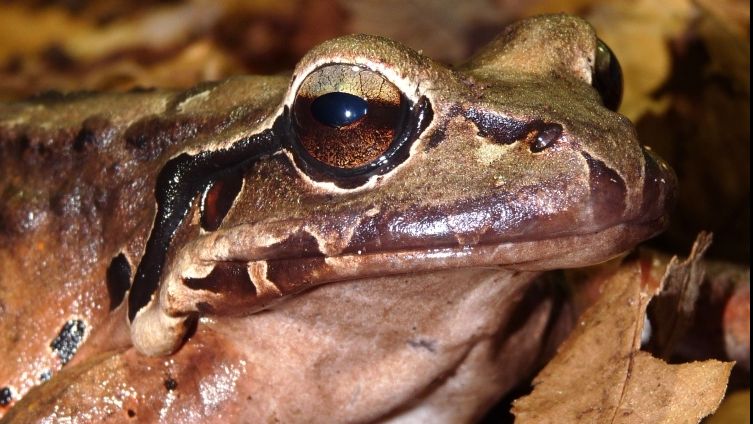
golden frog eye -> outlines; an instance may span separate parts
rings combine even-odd
[[[397,87],[378,73],[359,66],[344,64],[332,64],[317,69],[306,77],[298,90],[292,109],[293,127],[297,142],[304,152],[307,160],[312,159],[325,167],[356,173],[360,170],[366,171],[388,161],[395,141],[401,133],[409,115],[410,107],[409,102]]]

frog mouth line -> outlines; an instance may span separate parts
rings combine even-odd
[[[557,237],[542,240],[481,244],[473,246],[402,250],[361,254],[356,253],[328,256],[263,260],[244,258],[201,260],[203,269],[212,269],[203,277],[181,277],[182,284],[173,287],[178,298],[192,301],[177,308],[183,311],[195,310],[203,314],[223,315],[234,309],[252,313],[268,306],[285,296],[298,293],[319,285],[380,277],[432,272],[455,268],[482,267],[503,267],[518,271],[529,271],[586,266],[605,261],[630,249],[638,241],[647,239],[659,232],[666,220],[659,222],[622,223],[592,233]],[[227,309],[228,298],[232,300],[234,308]],[[202,293],[198,302],[197,293]]]
[[[636,235],[625,234],[622,238],[626,246],[638,244],[666,229],[669,211],[673,206],[674,178],[645,152],[645,180],[643,190],[629,196],[623,181],[600,162],[585,155],[591,169],[591,193],[575,192],[574,200],[558,200],[559,194],[570,190],[568,181],[556,180],[545,186],[531,185],[518,191],[498,193],[439,206],[418,205],[414,207],[383,211],[378,208],[315,213],[311,217],[244,223],[206,234],[184,249],[203,263],[226,262],[307,263],[314,268],[317,262],[333,261],[337,258],[351,258],[354,264],[363,258],[402,253],[414,257],[421,252],[456,252],[457,256],[491,246],[513,246],[525,252],[527,245],[545,245],[550,240],[573,240],[572,246],[583,246],[577,240],[615,228],[636,228]],[[530,262],[553,268],[582,266],[588,263],[563,260],[557,262],[540,260],[545,252],[530,252],[530,258],[517,261],[505,257],[501,263]],[[551,254],[572,250],[561,246]],[[385,260],[383,268],[390,268]],[[455,266],[462,266],[464,262],[460,261]]]
[[[526,207],[541,200],[541,192],[537,187],[509,195],[497,194],[437,208],[420,208],[382,213],[378,209],[314,217],[309,220],[298,219],[244,224],[207,234],[184,246],[166,280],[171,305],[167,314],[177,316],[198,311],[203,314],[252,313],[283,297],[323,284],[394,275],[422,273],[455,268],[499,266],[518,271],[539,271],[592,265],[614,257],[664,230],[673,201],[674,176],[646,151],[644,186],[640,196],[632,198],[632,212],[627,217],[625,185],[596,160],[586,157],[591,171],[591,195],[578,203],[552,201],[546,215]],[[543,193],[558,193],[567,188],[567,182],[557,181]]]

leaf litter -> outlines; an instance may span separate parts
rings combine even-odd
[[[650,259],[644,257],[624,264],[604,281],[600,298],[582,316],[569,338],[563,343],[554,359],[536,376],[532,393],[515,401],[512,410],[518,423],[695,423],[714,412],[724,396],[733,363],[713,360],[680,364],[669,364],[640,349],[647,306],[652,298],[662,292],[665,286],[672,287],[676,305],[682,305],[683,317],[688,311],[687,306],[703,276],[703,271],[699,269],[699,262],[711,238],[702,234],[696,242],[689,258],[685,261],[672,260],[661,279],[657,278]]]

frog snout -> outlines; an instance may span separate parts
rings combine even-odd
[[[642,146],[642,150],[644,158],[644,180],[641,205],[639,215],[639,219],[645,222],[656,220],[661,220],[666,221],[676,202],[677,184],[677,178],[671,167],[648,147]]]

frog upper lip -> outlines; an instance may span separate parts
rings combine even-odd
[[[507,196],[492,196],[441,207],[419,208],[381,213],[345,213],[335,216],[322,216],[315,220],[261,222],[228,229],[213,235],[202,256],[204,261],[274,261],[319,260],[323,258],[351,258],[386,255],[416,258],[420,254],[432,255],[451,254],[458,258],[470,254],[477,256],[484,252],[494,257],[494,249],[507,251],[503,257],[499,257],[497,264],[536,262],[536,253],[531,254],[535,246],[559,245],[546,259],[540,251],[541,257],[560,266],[579,266],[603,260],[661,232],[667,225],[669,211],[672,207],[675,179],[669,168],[663,168],[655,162],[648,163],[641,204],[630,217],[621,210],[595,213],[582,205],[564,203],[550,204],[546,214],[522,192]],[[572,252],[583,248],[586,238],[597,248],[587,261],[568,259]],[[474,263],[494,264],[494,260],[485,261],[480,259]],[[541,194],[533,189],[527,194],[534,196]],[[590,202],[603,203],[604,199],[595,198]],[[557,187],[553,187],[551,197],[556,197]],[[562,256],[561,260],[553,261],[557,253]],[[518,259],[514,257],[514,249],[519,250]],[[598,241],[600,233],[605,240]]]
[[[218,231],[208,236],[199,255],[204,262],[313,261],[336,258],[353,262],[370,257],[386,266],[387,258],[412,258],[424,261],[433,256],[455,257],[454,266],[481,264],[541,263],[528,267],[544,269],[553,266],[581,266],[603,260],[655,235],[667,227],[669,211],[673,208],[676,179],[672,170],[650,151],[644,150],[643,187],[633,193],[634,198],[628,203],[624,187],[614,183],[614,174],[591,171],[591,193],[586,193],[575,201],[562,200],[568,181],[552,180],[550,187],[532,186],[513,193],[493,193],[481,198],[469,199],[449,205],[414,207],[385,211],[377,209],[324,214],[306,219],[256,222]],[[592,254],[582,255],[576,252],[584,247],[584,240],[590,240]],[[559,246],[550,252],[535,252],[535,247],[547,249],[555,245]],[[483,260],[482,253],[490,257]]]
[[[335,256],[316,256],[283,258],[263,260],[262,274],[252,273],[254,280],[261,278],[271,283],[284,293],[294,293],[316,285],[383,276],[436,271],[464,267],[501,266],[520,271],[537,271],[560,268],[586,266],[611,258],[634,246],[636,238],[645,239],[655,234],[662,222],[621,223],[589,234],[565,235],[539,240],[465,246],[427,248],[390,251],[345,253]],[[247,258],[239,257],[228,262],[248,262]],[[257,268],[249,263],[249,269]]]
[[[203,259],[208,262],[233,261],[292,261],[312,259],[348,257],[364,257],[368,255],[398,255],[415,257],[423,253],[430,255],[442,255],[454,252],[461,256],[470,253],[476,254],[491,249],[518,249],[522,251],[519,261],[508,255],[510,259],[495,263],[502,264],[532,262],[537,254],[531,250],[537,244],[543,245],[550,244],[556,239],[561,246],[549,255],[560,253],[565,256],[566,251],[581,248],[584,239],[594,239],[609,232],[618,232],[619,236],[607,236],[614,241],[616,252],[606,248],[606,242],[597,243],[605,248],[605,255],[613,255],[657,234],[665,229],[668,221],[665,215],[654,218],[614,223],[600,227],[587,227],[576,230],[563,230],[556,232],[519,234],[500,234],[489,228],[479,232],[462,234],[438,231],[434,233],[394,234],[379,239],[353,240],[345,246],[334,247],[329,251],[318,241],[314,230],[301,228],[278,241],[267,245],[258,243],[259,237],[267,238],[258,225],[253,232],[240,231],[253,239],[240,238],[231,233],[214,238]],[[568,250],[562,243],[568,239],[572,244]],[[584,263],[576,263],[570,266],[588,265]],[[436,225],[429,222],[428,226]]]

